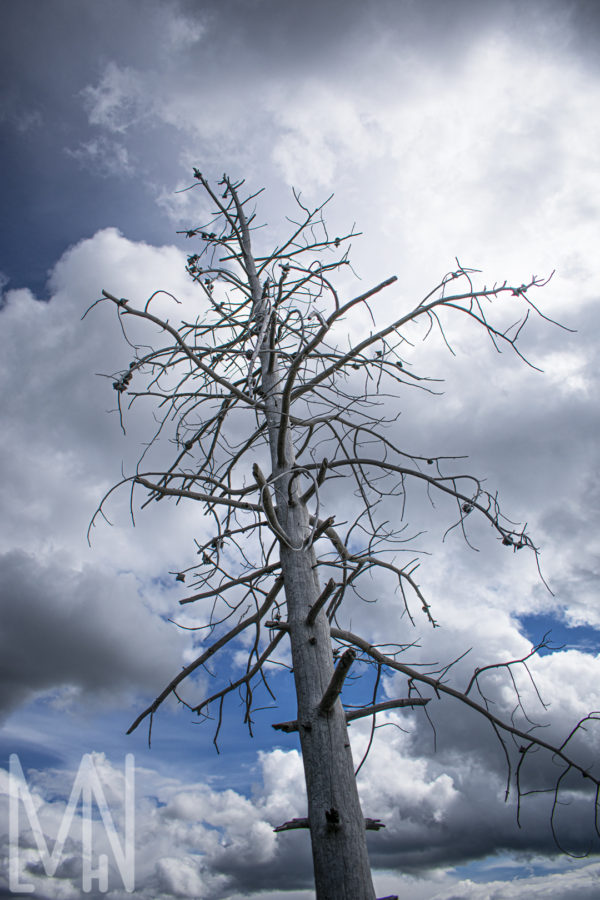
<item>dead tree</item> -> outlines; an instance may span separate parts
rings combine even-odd
[[[146,493],[145,504],[166,499],[198,502],[213,522],[212,535],[198,543],[199,564],[174,573],[178,581],[193,583],[193,592],[179,601],[182,605],[199,604],[207,639],[205,650],[181,671],[129,728],[133,731],[172,695],[205,719],[216,709],[215,745],[227,697],[240,693],[251,733],[256,692],[274,693],[266,664],[280,655],[284,638],[289,641],[297,699],[297,718],[272,727],[300,735],[309,813],[277,827],[278,831],[302,827],[310,830],[317,898],[374,899],[365,833],[384,824],[364,817],[358,797],[347,722],[386,710],[425,705],[448,697],[479,712],[493,727],[508,761],[508,786],[514,779],[520,801],[526,761],[533,750],[545,750],[562,766],[555,789],[553,819],[564,778],[573,772],[589,780],[597,819],[599,780],[571,751],[575,737],[598,713],[579,723],[561,745],[546,742],[535,729],[495,715],[480,683],[484,670],[476,670],[466,688],[449,683],[450,664],[434,673],[405,665],[398,658],[411,639],[381,648],[343,626],[346,615],[363,593],[362,584],[373,571],[384,572],[400,595],[407,626],[420,614],[435,628],[434,612],[415,579],[416,563],[398,560],[406,541],[403,501],[414,481],[456,502],[456,524],[466,536],[466,517],[483,517],[506,548],[538,554],[528,532],[504,519],[497,499],[473,476],[453,473],[453,458],[415,455],[398,446],[390,431],[405,387],[430,388],[404,358],[409,324],[421,321],[443,334],[446,315],[467,317],[485,331],[497,348],[509,347],[522,357],[517,340],[531,313],[542,316],[531,295],[547,282],[535,277],[520,285],[474,286],[474,271],[457,264],[421,301],[382,322],[369,305],[397,280],[393,276],[347,300],[333,281],[349,269],[348,246],[356,231],[331,238],[323,217],[323,206],[309,209],[295,193],[298,214],[287,237],[271,251],[256,255],[255,194],[243,195],[243,184],[224,177],[215,190],[197,169],[192,187],[204,191],[215,213],[208,223],[183,233],[199,240],[200,250],[189,256],[187,270],[200,289],[199,316],[176,324],[153,313],[154,295],[142,306],[103,290],[100,302],[112,303],[135,354],[127,369],[112,376],[120,414],[139,397],[155,398],[160,435],[170,435],[175,449],[170,467],[154,472],[143,457],[135,473],[118,483]],[[196,703],[182,699],[181,682],[236,643],[244,631],[252,634],[245,671]],[[372,703],[350,713],[340,700],[348,670],[361,664],[376,673]],[[330,504],[339,478],[353,491],[357,507],[353,520],[337,523]],[[406,697],[378,701],[377,686],[385,670],[400,672],[406,678]],[[351,339],[341,325],[355,313],[367,310],[373,328]],[[505,300],[520,307],[520,321],[508,329],[497,324],[495,310]],[[144,343],[128,336],[128,326],[135,318],[153,326]],[[391,497],[396,505],[396,524],[386,524],[385,507]],[[498,663],[509,670],[526,660]],[[148,347],[158,330],[162,343]]]

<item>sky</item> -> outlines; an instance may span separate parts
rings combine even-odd
[[[130,352],[113,317],[103,306],[80,318],[104,290],[142,302],[159,287],[190,305],[200,302],[184,267],[192,243],[180,235],[206,213],[197,191],[176,193],[191,183],[194,165],[214,181],[226,173],[266,192],[260,197],[261,241],[280,241],[294,212],[292,186],[312,205],[334,194],[327,213],[332,234],[357,225],[351,260],[362,289],[395,274],[399,281],[377,299],[377,315],[386,321],[425,295],[459,261],[482,271],[485,283],[555,275],[535,297],[544,314],[569,330],[533,316],[522,337],[531,368],[507,351],[499,355],[481,332],[455,321],[447,324],[454,355],[433,335],[410,351],[418,371],[442,380],[438,395],[408,392],[394,434],[413,454],[469,456],[460,465],[484,478],[512,520],[525,522],[539,547],[544,586],[531,555],[507,553],[484,527],[472,524],[472,550],[455,532],[442,540],[451,519],[444,503],[430,509],[417,490],[409,503],[421,584],[441,628],[416,620],[412,661],[446,663],[469,650],[451,672],[461,685],[477,665],[522,657],[551,630],[552,647],[529,662],[544,708],[523,671],[516,677],[531,717],[551,723],[546,734],[560,742],[583,715],[600,707],[599,499],[598,406],[600,147],[600,14],[594,2],[475,2],[471,0],[303,0],[187,0],[22,0],[2,7],[0,112],[3,216],[0,246],[1,499],[0,536],[0,896],[8,896],[8,756],[20,759],[46,835],[53,840],[83,753],[92,753],[120,823],[124,760],[132,752],[136,762],[136,891],[141,900],[176,898],[306,900],[313,895],[307,833],[272,833],[277,824],[305,813],[301,762],[295,737],[272,731],[271,722],[294,717],[289,675],[276,675],[281,708],[262,711],[251,739],[233,702],[228,709],[216,754],[212,731],[172,705],[154,720],[151,750],[144,729],[124,735],[137,714],[198,651],[201,639],[172,625],[182,594],[172,575],[188,564],[207,525],[192,504],[137,510],[132,528],[127,495],[117,493],[87,542],[87,527],[104,493],[134,466],[152,429],[151,409],[134,410],[122,435],[108,375],[126,367]],[[525,798],[519,829],[513,793],[505,804],[506,762],[490,728],[448,702],[430,703],[431,724],[419,711],[385,716],[358,781],[364,812],[387,823],[368,838],[378,896],[395,893],[403,900],[589,899],[597,894],[600,860],[590,799],[574,786],[558,820],[559,837],[582,859],[559,854],[552,838],[547,794]],[[348,610],[348,622],[374,639],[408,632],[397,601],[375,580],[370,603]],[[80,862],[76,843],[53,879],[45,874],[23,835],[36,899],[80,897]],[[508,682],[494,679],[498,707],[509,719],[515,702]],[[368,722],[351,725],[354,756],[360,760],[369,737]],[[587,752],[597,757],[600,734],[590,726]],[[115,871],[107,897],[127,897]],[[551,774],[553,763],[539,757],[539,774]],[[208,675],[189,688],[201,694]],[[394,678],[383,686],[394,697]]]

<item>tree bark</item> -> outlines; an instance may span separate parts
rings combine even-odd
[[[252,293],[254,327],[262,339],[260,354],[261,372],[272,467],[271,483],[275,492],[278,524],[288,538],[280,541],[280,557],[287,604],[289,632],[298,708],[297,713],[308,804],[308,813],[317,900],[375,900],[366,840],[365,821],[359,800],[345,713],[339,697],[327,714],[320,713],[319,707],[334,671],[329,622],[323,605],[312,623],[306,624],[309,613],[321,594],[314,548],[304,544],[312,530],[306,505],[301,499],[297,479],[293,473],[296,462],[291,432],[282,416],[282,378],[274,345],[270,342],[265,320],[271,314],[266,285],[261,287],[251,249],[250,236],[243,209],[238,205],[244,261]],[[281,439],[282,427],[286,435]]]
[[[316,560],[312,548],[296,553],[282,545],[281,558],[289,616],[291,648],[298,705],[298,721],[308,801],[308,810],[317,900],[375,900],[368,856],[364,820],[359,800],[345,714],[338,698],[330,712],[324,715],[319,712],[319,705],[333,673],[333,658],[327,617],[322,609],[312,627],[305,624],[308,611],[320,594],[315,566]],[[307,519],[306,512],[300,507],[287,517],[287,533],[299,537],[308,530],[298,519]]]
[[[312,546],[298,550],[311,531],[308,512],[295,487],[289,494],[288,485],[294,461],[291,441],[286,450],[286,468],[278,473],[275,459],[277,448],[271,445],[275,470],[278,520],[289,539],[289,547],[283,540],[279,547],[287,603],[289,632],[298,708],[297,715],[308,802],[308,812],[317,900],[375,900],[369,861],[363,813],[359,801],[345,712],[338,697],[328,713],[322,714],[319,708],[334,671],[329,622],[323,606],[312,624],[307,624],[309,612],[321,593],[317,571],[316,557]]]
[[[329,621],[322,606],[313,623],[307,624],[309,613],[321,594],[314,548],[302,546],[312,531],[306,506],[301,500],[293,472],[295,461],[293,446],[289,431],[286,438],[283,466],[279,464],[278,443],[280,426],[280,375],[270,353],[265,350],[261,361],[266,406],[278,523],[289,540],[280,542],[280,557],[287,604],[289,632],[298,708],[297,713],[308,804],[308,812],[317,900],[375,900],[366,840],[364,818],[359,799],[345,714],[339,697],[328,714],[321,714],[319,707],[334,670]]]

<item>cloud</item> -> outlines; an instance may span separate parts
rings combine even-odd
[[[81,322],[82,313],[99,294],[101,283],[139,297],[161,284],[186,297],[182,255],[173,248],[156,249],[131,243],[110,228],[68,250],[56,265],[51,278],[52,296],[48,303],[39,303],[28,291],[8,291],[2,315],[6,343],[2,361],[4,427],[0,441],[0,455],[4,470],[2,539],[4,551],[0,559],[1,604],[3,612],[3,689],[0,704],[6,712],[36,692],[75,686],[82,695],[158,690],[176,669],[183,648],[182,635],[161,620],[160,613],[172,609],[168,587],[175,582],[166,574],[178,561],[164,532],[165,522],[156,520],[148,533],[149,520],[143,521],[136,549],[123,540],[122,532],[105,526],[94,530],[92,551],[86,544],[86,533],[93,511],[112,482],[119,481],[122,456],[130,457],[123,464],[130,467],[141,451],[134,416],[130,421],[133,456],[129,456],[116,417],[106,415],[107,408],[116,408],[110,375],[126,366],[130,352],[112,318],[97,311]],[[127,491],[111,507],[121,528],[127,527]],[[193,553],[193,544],[188,530],[182,559]]]
[[[51,560],[41,561],[35,555],[16,550],[0,556],[0,604],[4,624],[0,644],[2,663],[2,689],[0,693],[0,710],[5,711],[20,704],[35,692],[73,686],[86,697],[96,694],[114,704],[114,691],[129,694],[151,690],[158,691],[176,665],[182,642],[172,629],[153,613],[151,600],[144,601],[134,575],[109,573],[88,565],[78,572],[57,552]],[[152,657],[148,656],[148,647],[154,647]]]
[[[166,10],[164,14],[164,21],[167,38],[167,45],[164,52],[169,53],[180,53],[197,44],[206,33],[207,28],[196,8],[191,16],[172,8]]]
[[[232,790],[218,791],[200,782],[186,782],[138,765],[135,771],[135,842],[136,896],[143,898],[199,897],[205,900],[233,900],[246,892],[264,897],[302,898],[312,879],[308,835],[304,830],[273,834],[273,822],[279,823],[282,797],[288,805],[286,815],[301,812],[302,772],[298,753],[275,751],[261,755],[255,794],[252,800]],[[377,759],[380,777],[363,782],[362,791],[376,790],[371,800],[380,804],[388,826],[371,841],[378,889],[394,890],[404,900],[416,898],[446,900],[459,896],[492,897],[546,896],[558,900],[571,895],[590,898],[599,863],[561,864],[542,855],[529,855],[516,864],[503,855],[483,865],[478,873],[484,884],[463,878],[450,867],[439,867],[418,880],[410,875],[410,858],[426,846],[428,861],[434,857],[441,838],[450,852],[456,842],[475,845],[501,833],[498,823],[489,817],[489,793],[483,769],[474,768],[467,777],[473,786],[470,806],[461,803],[459,793],[449,790],[444,776],[429,781],[423,764],[410,764],[405,771],[406,782],[389,793],[382,781],[402,763],[394,740]],[[76,896],[81,884],[81,858],[76,829],[70,834],[57,880],[46,879],[27,834],[27,819],[21,806],[21,858],[30,862],[24,877],[34,882],[38,897]],[[27,771],[26,778],[48,845],[52,848],[73,782],[75,771],[50,769]],[[124,834],[125,818],[123,769],[98,752],[92,756],[121,842]],[[110,896],[121,898],[120,879],[100,819],[94,819],[93,853],[107,852],[110,862]],[[0,804],[6,812],[9,784],[7,772],[0,769]],[[401,848],[402,859],[395,862],[403,874],[391,874],[392,847]],[[515,880],[495,880],[500,872]],[[0,840],[6,849],[6,823]],[[0,876],[6,882],[6,868]],[[416,793],[409,788],[413,779]]]
[[[182,254],[174,248],[154,248],[128,241],[111,228],[69,249],[57,263],[50,280],[51,301],[41,304],[27,291],[8,291],[2,315],[7,342],[2,362],[2,377],[6,387],[2,409],[12,425],[4,431],[1,450],[9,479],[3,484],[12,523],[5,522],[5,546],[60,547],[79,558],[89,559],[89,551],[85,549],[85,533],[95,505],[108,487],[119,479],[122,459],[126,469],[141,452],[140,418],[134,412],[129,417],[130,439],[124,440],[116,410],[116,395],[111,386],[116,376],[128,367],[132,350],[124,343],[120,327],[108,310],[95,310],[81,322],[82,313],[100,296],[101,286],[137,299],[146,298],[158,288],[168,289],[184,298],[191,297]],[[124,569],[131,563],[126,551],[119,559]],[[155,300],[158,309],[164,308],[165,294]],[[110,552],[118,552],[118,539]]]
[[[490,881],[483,884],[478,884],[468,879],[457,881],[453,885],[431,895],[431,900],[485,900],[513,900],[513,898],[548,898],[548,900],[592,900],[596,889],[595,882],[599,873],[599,863],[592,863],[570,872],[553,873],[549,875],[522,877],[504,881]]]
[[[510,278],[512,272],[549,272],[558,265],[564,278],[570,268],[580,289],[593,287],[589,276],[593,242],[592,223],[596,216],[582,215],[584,205],[594,205],[596,175],[588,155],[597,142],[597,124],[587,111],[597,105],[598,84],[574,56],[549,57],[538,49],[521,53],[521,36],[496,32],[469,44],[453,66],[431,65],[428,56],[405,59],[403,48],[382,56],[376,44],[364,51],[373,64],[371,73],[357,83],[331,85],[311,75],[297,85],[281,87],[272,101],[275,130],[273,157],[288,182],[312,189],[334,189],[361,204],[361,225],[386,235],[385,245],[410,262],[413,273],[447,265],[455,253],[465,262],[484,267],[487,273]],[[368,208],[357,199],[367,184]],[[494,241],[484,236],[493,220]],[[385,76],[378,70],[385,64]]]
[[[441,397],[401,393],[402,416],[389,432],[407,452],[472,456],[447,466],[482,476],[509,516],[529,524],[552,596],[538,577],[534,558],[501,546],[474,517],[467,522],[471,551],[456,528],[442,541],[457,512],[414,485],[406,509],[423,555],[417,576],[441,628],[410,627],[392,580],[365,577],[358,587],[373,604],[356,601],[342,620],[377,640],[415,642],[402,658],[439,668],[471,649],[447,674],[452,683],[464,686],[476,666],[526,655],[531,645],[521,624],[531,614],[556,616],[561,623],[598,627],[597,300],[598,95],[597,18],[586,4],[377,3],[182,2],[82,5],[59,0],[50,11],[24,0],[8,12],[2,65],[22,76],[0,102],[0,115],[13,131],[6,217],[11,224],[3,272],[23,290],[5,290],[2,309],[1,566],[4,686],[0,701],[18,735],[20,705],[38,696],[69,719],[57,724],[56,740],[70,741],[78,709],[123,709],[135,695],[159,688],[198,652],[202,632],[182,634],[164,621],[178,609],[173,573],[196,561],[193,537],[206,538],[210,525],[191,504],[158,504],[141,513],[134,497],[136,529],[131,532],[128,489],[112,495],[105,509],[113,527],[99,520],[88,549],[85,532],[98,501],[122,472],[132,472],[154,425],[150,408],[136,401],[121,434],[112,384],[133,358],[108,303],[79,319],[103,288],[141,303],[158,287],[177,295],[181,306],[161,294],[152,303],[172,318],[201,314],[203,306],[184,273],[186,244],[155,247],[169,232],[203,222],[208,214],[197,190],[180,194],[193,164],[220,178],[223,167],[269,189],[260,199],[258,240],[269,242],[294,208],[288,189],[292,182],[316,203],[336,189],[329,213],[332,235],[356,223],[367,236],[354,242],[353,257],[364,287],[396,271],[400,282],[373,306],[383,319],[415,303],[455,262],[482,266],[486,282],[559,271],[539,296],[541,309],[578,332],[569,334],[531,317],[522,347],[543,375],[496,351],[475,330],[444,322],[453,357],[439,334],[407,351],[412,371],[447,379]],[[386,818],[386,830],[370,837],[380,894],[399,892],[404,898],[591,896],[598,875],[594,864],[566,867],[556,861],[545,798],[528,798],[518,832],[513,799],[504,806],[505,758],[487,723],[457,713],[456,704],[432,702],[428,708],[438,736],[421,713],[385,716],[361,778],[365,813]],[[306,833],[272,835],[271,827],[304,812],[302,764],[296,751],[276,749],[258,756],[255,792],[224,792],[149,770],[141,799],[141,897],[262,895],[306,897],[311,871]],[[530,665],[559,741],[598,700],[597,633],[587,627],[585,644],[533,660]],[[588,800],[574,781],[560,819],[560,836],[583,848]],[[516,702],[506,670],[485,675],[485,688],[507,718]],[[546,715],[523,669],[515,674],[525,707],[536,722]],[[354,499],[335,483],[322,499],[341,518],[351,515]],[[248,782],[237,751],[224,763],[222,779]],[[60,774],[40,773],[40,803],[50,805]],[[539,754],[528,773],[532,783],[557,773]],[[351,728],[357,761],[368,742],[368,723]],[[31,287],[52,266],[47,303]],[[227,678],[244,657],[242,642],[224,665]],[[77,881],[65,870],[64,895],[80,896]],[[154,447],[157,461],[170,456],[167,433]],[[386,679],[388,696],[407,690],[403,679]],[[397,498],[381,514],[395,523],[401,515]],[[194,610],[179,621],[204,624],[206,612]],[[39,879],[40,897],[60,889]],[[161,339],[132,327],[135,340]],[[344,297],[356,288],[349,278],[341,285]],[[510,863],[488,858],[502,848]]]
[[[137,767],[135,774],[136,798],[135,822],[136,872],[136,895],[142,898],[199,897],[215,900],[252,887],[281,885],[286,868],[292,873],[303,870],[302,881],[310,880],[311,868],[306,846],[299,853],[293,836],[282,852],[270,821],[270,795],[266,793],[257,805],[233,790],[216,791],[201,783],[185,783],[174,778],[166,778],[155,771]],[[63,815],[75,774],[64,770],[28,771],[26,778],[48,846],[52,847]],[[34,881],[38,897],[70,896],[76,896],[81,877],[81,863],[75,827],[64,852],[72,866],[62,865],[57,880],[47,879],[40,866],[35,867],[36,853],[27,832],[27,819],[21,807],[21,857],[30,863],[23,877]],[[93,760],[122,842],[127,810],[124,804],[124,781],[122,773],[102,753],[94,753]],[[7,772],[0,769],[0,804],[3,808],[4,833],[0,837],[3,847],[7,850],[8,794],[10,785]],[[95,853],[107,852],[112,863],[113,858],[100,819],[93,822]],[[119,873],[112,864],[110,879],[111,896],[121,897]],[[7,882],[7,870],[4,866],[1,876]]]
[[[83,103],[88,113],[90,124],[103,127],[109,131],[117,134],[126,132],[132,125],[137,125],[148,115],[147,108],[149,99],[140,75],[129,67],[122,68],[113,62],[109,62],[100,81],[97,86],[87,86],[82,92]]]
[[[66,153],[78,161],[81,165],[90,169],[96,174],[100,173],[109,176],[127,176],[133,174],[134,168],[130,160],[127,148],[117,142],[111,141],[102,135],[100,138],[81,143],[76,149],[66,148]]]

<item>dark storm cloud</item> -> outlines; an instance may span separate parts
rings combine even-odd
[[[209,2],[83,3],[65,0],[41,4],[32,0],[23,0],[4,9],[0,62],[1,90],[0,113],[5,134],[0,162],[5,173],[1,270],[11,278],[11,287],[29,285],[41,295],[48,268],[70,242],[109,224],[117,226],[133,239],[164,240],[173,226],[155,205],[157,185],[172,184],[183,174],[179,153],[189,144],[198,160],[207,159],[217,167],[241,164],[245,170],[254,167],[243,147],[268,148],[275,124],[264,102],[271,88],[291,93],[317,76],[335,90],[367,82],[374,97],[387,89],[385,62],[391,55],[405,55],[407,79],[415,60],[427,59],[431,70],[457,65],[470,45],[498,27],[534,48],[572,33],[572,52],[585,45],[577,38],[590,33],[598,22],[592,4],[483,4],[468,0],[451,4],[435,2],[388,2],[276,3],[272,0]],[[188,95],[190,116],[206,110],[206,128],[184,140],[184,119],[174,127],[141,120],[129,135],[107,138],[99,127],[86,120],[85,89],[98,84],[109,63],[156,76],[156,88],[168,100],[180,89]],[[229,133],[225,161],[212,139],[213,119]],[[195,26],[203,35],[185,43]],[[145,87],[152,94],[156,90],[151,81]]]
[[[516,37],[525,35],[533,47],[551,40],[553,21],[572,30],[575,47],[582,46],[579,41],[599,29],[600,16],[594,2],[563,2],[559,0],[524,5],[516,0],[502,0],[493,4],[483,4],[477,0],[456,0],[451,4],[433,0],[337,0],[282,4],[275,0],[226,0],[222,2],[205,2],[200,6],[192,0],[185,0],[179,7],[191,15],[204,17],[218,45],[226,47],[225,57],[234,68],[236,59],[253,60],[256,67],[263,66],[273,74],[291,64],[294,74],[309,75],[311,66],[325,70],[336,69],[336,78],[351,77],[362,70],[363,54],[373,44],[391,50],[398,48],[425,53],[433,65],[444,65],[471,42],[487,32],[501,29]]]
[[[11,287],[30,286],[41,296],[50,266],[70,243],[107,225],[122,225],[132,237],[158,239],[170,230],[162,224],[153,201],[138,182],[121,176],[108,188],[106,170],[82,167],[67,151],[99,137],[89,126],[80,94],[87,84],[96,82],[109,58],[136,67],[148,60],[148,41],[156,42],[164,19],[159,2],[145,4],[109,2],[101,4],[59,0],[50,4],[26,1],[21,4],[9,4],[3,12],[0,63],[0,126],[5,134],[1,159],[3,171],[12,173],[3,182],[3,227],[0,267],[11,279]],[[136,224],[143,220],[143,230]]]
[[[133,578],[116,579],[89,567],[80,572],[71,570],[60,559],[45,563],[24,552],[15,551],[0,556],[0,605],[2,609],[2,629],[0,635],[0,712],[5,713],[29,698],[33,693],[73,686],[89,697],[114,691],[127,692],[157,688],[168,675],[172,665],[173,633],[160,619],[148,617],[139,601]],[[160,647],[161,660],[155,655],[150,659],[142,649],[143,644],[155,643]],[[136,633],[142,644],[131,645],[131,633]]]

